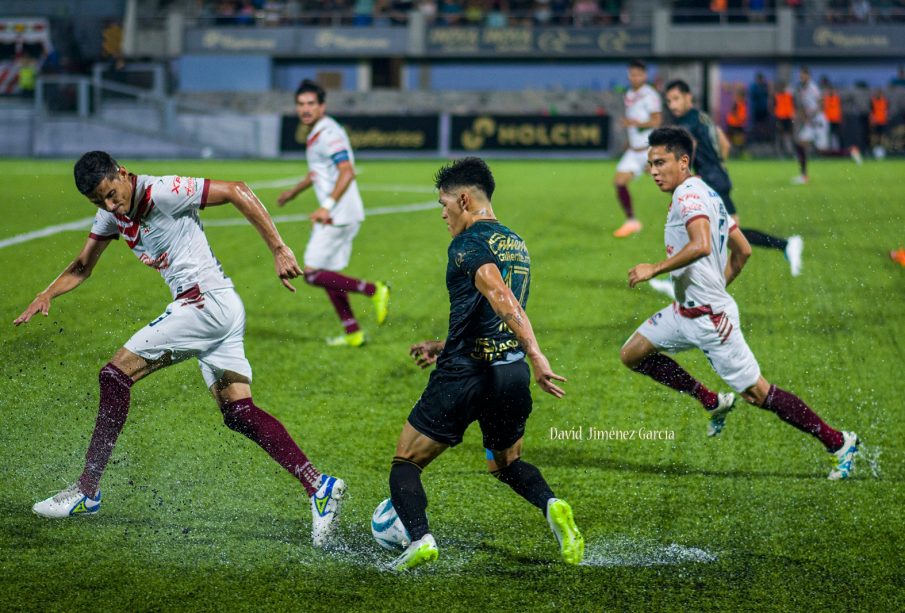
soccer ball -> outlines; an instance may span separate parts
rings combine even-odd
[[[411,541],[410,536],[398,516],[390,498],[379,503],[372,516],[371,528],[372,534],[379,545],[387,550],[397,550],[406,548]]]

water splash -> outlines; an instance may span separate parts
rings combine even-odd
[[[616,535],[609,538],[589,540],[586,545],[584,565],[605,567],[622,566],[644,567],[666,565],[677,565],[691,563],[712,563],[718,559],[717,555],[699,548],[685,546],[674,543],[664,545],[660,543],[635,539],[625,536]]]

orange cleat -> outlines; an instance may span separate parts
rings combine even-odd
[[[616,230],[613,235],[618,238],[624,238],[640,232],[643,227],[641,223],[634,219],[629,219]]]
[[[904,267],[905,267],[905,248],[900,248],[890,251],[889,254],[890,259]]]

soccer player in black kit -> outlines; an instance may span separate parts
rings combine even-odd
[[[720,195],[730,216],[740,225],[736,209],[730,195],[732,184],[724,164],[724,160],[729,151],[729,142],[709,116],[695,107],[690,89],[687,83],[681,80],[674,80],[667,84],[665,92],[667,105],[675,118],[675,124],[689,131],[696,142],[693,163],[695,172]],[[789,262],[792,276],[798,276],[801,271],[803,244],[803,239],[797,235],[785,239],[748,228],[743,228],[742,232],[751,245],[782,250]]]
[[[438,549],[426,517],[427,499],[421,480],[422,469],[449,447],[457,445],[471,422],[478,421],[486,448],[492,453],[495,464],[494,476],[542,511],[559,543],[563,560],[571,565],[582,562],[585,541],[575,525],[570,505],[555,497],[538,469],[520,458],[526,421],[532,409],[528,360],[540,389],[558,398],[565,393],[554,382],[566,380],[553,372],[538,344],[525,311],[530,285],[530,258],[523,239],[497,220],[490,204],[495,185],[491,171],[483,160],[469,156],[441,168],[435,178],[444,220],[453,239],[449,247],[446,280],[450,301],[449,331],[446,341],[425,341],[412,346],[411,353],[422,367],[437,363],[426,388],[412,410],[398,440],[389,478],[392,502],[412,541],[391,567],[400,572],[438,559]]]

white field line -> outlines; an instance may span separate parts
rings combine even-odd
[[[0,240],[0,249],[65,232],[89,229],[95,217],[89,217],[46,227]],[[434,201],[366,209],[366,216],[375,216],[423,211],[440,206]],[[420,193],[434,193],[433,189],[422,186],[404,185],[371,185],[362,188],[366,191],[388,191],[393,192],[400,191]],[[209,227],[223,227],[244,225],[248,223],[246,219],[220,219],[204,221],[204,226]],[[273,216],[275,223],[293,223],[310,221],[307,214]],[[294,185],[298,180],[292,179],[283,179],[276,181],[254,183],[251,188],[276,187]]]

